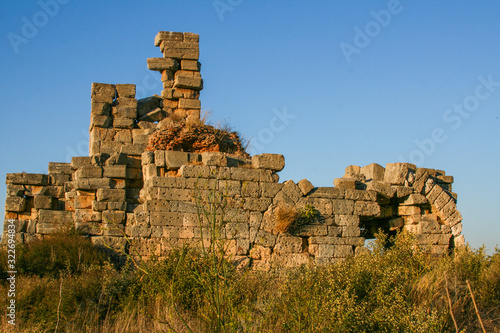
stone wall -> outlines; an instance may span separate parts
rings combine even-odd
[[[202,83],[198,58],[198,34],[161,32],[155,37],[155,45],[161,47],[164,57],[148,59],[148,68],[162,72],[164,87],[161,96],[154,96],[140,100],[135,100],[135,86],[130,84],[91,84],[90,157],[73,157],[71,163],[49,163],[48,174],[7,174],[6,220],[17,219],[17,240],[24,243],[72,227],[86,234],[94,243],[111,245],[118,251],[125,251],[145,259],[152,255],[161,256],[174,246],[207,242],[208,221],[200,216],[200,209],[208,205],[202,202],[217,193],[219,200],[227,200],[227,209],[217,212],[216,217],[225,224],[221,234],[228,241],[230,254],[241,264],[264,270],[285,266],[295,266],[310,262],[319,264],[339,260],[364,250],[364,243],[380,229],[390,232],[406,229],[416,234],[418,242],[436,254],[443,254],[465,242],[461,230],[461,216],[456,206],[457,195],[452,192],[453,177],[440,170],[420,168],[408,163],[393,163],[385,165],[347,166],[344,177],[333,180],[334,187],[314,187],[306,178],[297,183],[290,180],[280,183],[278,174],[285,166],[284,156],[275,154],[260,154],[247,159],[222,153],[195,153],[175,151],[146,151],[149,135],[167,122],[184,119],[188,122],[199,122],[201,105],[199,99]],[[283,211],[296,216],[292,225],[283,229]],[[300,211],[315,213],[307,218],[300,217]],[[132,242],[128,245],[125,236]]]

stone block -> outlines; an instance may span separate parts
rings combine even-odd
[[[102,212],[102,219],[103,223],[114,224],[122,224],[125,222],[126,218],[126,213],[125,211],[111,210],[107,210]]]
[[[53,208],[53,198],[49,196],[42,195],[38,195],[33,197],[33,205],[35,209],[47,209],[49,210]]]
[[[356,175],[361,173],[361,168],[359,166],[355,165],[349,165],[345,170],[345,177],[346,175],[348,179],[351,175]]]
[[[74,221],[77,222],[101,222],[102,218],[102,213],[100,212],[93,211],[90,209],[77,209],[75,210]]]
[[[298,253],[302,252],[302,246],[303,242],[301,237],[292,236],[288,235],[279,235],[277,239],[276,243],[274,247],[274,253],[282,253],[280,254],[289,253]]]
[[[72,168],[70,163],[50,162],[49,161],[48,170],[49,174],[72,174],[73,172]]]
[[[113,125],[115,128],[130,129],[134,128],[135,123],[135,119],[127,118],[114,118],[113,121]]]
[[[179,42],[184,40],[183,33],[181,32],[160,31],[159,31],[157,35],[155,36],[154,45],[158,47],[159,46],[160,46],[162,41],[179,41]]]
[[[398,209],[398,215],[412,215],[421,214],[421,208],[417,206],[399,206]]]
[[[99,211],[101,212],[105,210],[107,210],[107,203],[105,202],[99,202],[95,200],[94,199],[91,203],[91,207],[90,208],[95,211]],[[84,208],[89,208],[87,207],[81,207]]]
[[[114,201],[125,201],[126,199],[126,191],[123,189],[98,189],[96,195],[97,201],[103,201],[107,202]]]
[[[159,108],[160,104],[161,98],[154,96],[153,96],[137,100],[137,107],[138,117],[142,117],[155,110]]]
[[[375,191],[371,191],[354,189],[344,189],[342,190],[345,199],[353,200],[370,201],[376,201],[377,199],[377,194]]]
[[[220,166],[225,167],[228,165],[228,161],[226,156],[224,153],[212,152],[204,152],[201,154],[202,158],[202,163],[207,166]]]
[[[409,186],[402,186],[396,185],[391,187],[396,188],[396,197],[398,198],[402,198],[407,196],[413,193],[414,191],[413,187]]]
[[[97,166],[81,166],[75,173],[75,178],[77,179],[90,178],[99,178],[103,177],[103,170],[101,167]]]
[[[5,207],[5,211],[14,212],[23,212],[26,208],[26,206],[27,202],[25,198],[17,196],[10,196],[6,198]]]
[[[270,198],[274,198],[278,192],[282,189],[283,185],[284,184],[276,183],[261,183],[262,192],[262,196],[265,197]]]
[[[438,196],[434,202],[434,206],[439,210],[441,211],[444,208],[448,202],[453,201],[451,197],[446,191],[442,191],[439,196]]]
[[[7,196],[14,196],[23,197],[25,193],[26,189],[23,185],[8,184],[7,187]]]
[[[314,188],[314,187],[311,182],[306,179],[301,179],[297,184],[303,195],[306,195],[310,193]]]
[[[90,178],[86,179],[79,179],[72,182],[73,184],[74,189],[81,190],[94,190],[106,188],[111,188],[111,179],[109,178],[99,178],[91,179],[93,178]]]
[[[141,165],[154,164],[154,152],[147,151],[143,153],[142,152],[141,159]]]
[[[285,164],[285,160],[283,155],[279,154],[261,154],[252,156],[252,167],[258,169],[269,169],[275,171],[280,171],[284,168]]]
[[[451,227],[458,223],[460,223],[462,220],[462,216],[461,214],[457,209],[450,217],[446,218],[446,223]]]
[[[181,98],[179,99],[178,108],[183,109],[201,109],[201,101],[197,99],[191,99]]]
[[[352,190],[356,189],[356,181],[355,179],[341,178],[337,178],[335,179],[334,180],[334,186],[337,188],[348,189],[352,189]]]
[[[153,226],[170,226],[179,227],[183,226],[183,215],[182,213],[170,212],[151,212],[150,217],[150,224]]]
[[[134,98],[136,93],[136,85],[134,84],[116,84],[116,88],[117,96],[119,99],[121,97]]]
[[[299,187],[291,180],[285,181],[282,190],[282,192],[295,203],[303,196],[303,194]]]
[[[257,182],[253,182],[243,181],[241,184],[241,195],[244,197],[252,197],[257,198],[261,196],[261,188],[259,183]]]
[[[167,169],[172,170],[176,170],[180,168],[184,165],[188,168],[183,168],[181,171],[181,175],[183,169],[186,174],[187,175],[182,177],[193,177],[192,175],[188,176],[189,172],[193,171],[204,174],[200,177],[205,178],[209,177],[209,169],[205,168],[189,168],[192,167],[198,167],[196,166],[191,166],[187,167],[187,163],[188,164],[193,161],[194,158],[198,158],[193,154],[191,157],[191,153],[186,152],[174,151],[165,151],[165,161]],[[194,177],[198,177],[201,175],[197,175]]]
[[[367,191],[368,190],[374,191],[383,196],[390,199],[391,198],[396,194],[397,190],[397,189],[391,186],[387,183],[375,180],[366,183],[367,187]]]
[[[106,128],[111,127],[112,123],[112,119],[111,117],[106,115],[102,115],[92,114],[91,117],[90,128],[95,127]]]
[[[350,200],[334,199],[333,201],[332,199],[333,207],[333,214],[348,215],[352,215],[354,211],[354,201]]]
[[[91,113],[92,115],[103,116],[109,116],[111,111],[111,104],[107,103],[98,102],[92,101],[91,106]]]
[[[378,203],[374,202],[360,201],[356,201],[354,207],[354,215],[365,216],[376,216],[381,213],[380,205]]]
[[[158,150],[154,151],[154,162],[157,167],[165,167],[166,165],[165,151],[161,150]]]
[[[420,194],[410,194],[400,205],[404,206],[423,205],[428,203],[428,201],[426,197]]]
[[[181,60],[181,62],[180,66],[182,70],[196,71],[200,71],[201,67],[201,65],[198,61],[194,60]]]
[[[360,169],[360,173],[365,175],[367,181],[368,180],[384,181],[385,172],[385,168],[380,165],[376,163],[372,163],[363,167]]]
[[[127,209],[127,203],[125,202],[108,202],[107,205],[108,210],[113,211],[126,211]]]
[[[384,176],[384,182],[395,185],[404,185],[409,172],[409,167],[407,163],[388,163],[386,166]]]
[[[112,100],[108,103],[112,103],[112,102],[116,96],[116,92],[115,85],[111,84],[96,83],[92,83],[91,90],[91,95],[92,99],[95,99],[100,97],[103,98],[107,98]]]
[[[43,174],[21,173],[10,173],[6,175],[6,184],[10,184],[33,185],[39,185],[41,186],[48,185],[48,175]]]
[[[87,156],[83,157],[77,156],[79,157],[72,157],[71,164],[70,164],[72,169],[78,169],[82,167],[91,166],[92,166],[92,158]]]
[[[135,119],[137,116],[137,109],[134,107],[118,105],[113,107],[112,108],[112,114],[115,119],[118,118],[124,118]],[[119,127],[116,124],[115,125],[115,127]]]
[[[126,178],[126,169],[127,169],[126,165],[111,165],[107,166],[103,166],[103,175],[104,177],[115,178]]]
[[[335,223],[340,226],[359,226],[360,222],[360,217],[357,215],[346,215],[338,214],[336,215],[335,216]]]
[[[343,226],[342,229],[342,237],[358,237],[361,235],[361,231],[360,227],[356,226]]]
[[[170,58],[148,58],[147,61],[147,65],[149,70],[159,71],[161,72],[165,70],[176,70],[179,68],[179,64],[177,60]]]
[[[199,60],[199,50],[197,42],[178,42],[162,41],[160,45],[163,54],[165,58],[173,58],[181,60]]]
[[[72,212],[66,211],[44,210],[43,209],[39,211],[38,220],[39,223],[62,224],[72,225],[74,221]]]

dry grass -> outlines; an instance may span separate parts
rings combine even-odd
[[[276,208],[275,213],[276,222],[275,229],[278,233],[284,233],[290,231],[293,227],[295,222],[299,217],[299,211],[295,207],[291,206],[280,205]]]

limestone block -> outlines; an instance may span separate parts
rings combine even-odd
[[[126,218],[126,213],[125,211],[111,210],[106,210],[102,212],[102,219],[103,223],[112,224],[110,225],[118,224],[122,224],[125,222]]]
[[[397,217],[399,218],[394,218],[390,220],[388,222],[390,230],[393,231],[399,229],[404,226],[405,222],[405,219],[401,217]]]
[[[446,218],[446,223],[451,227],[462,221],[462,216],[461,214],[457,209],[450,217]]]
[[[398,215],[412,215],[421,214],[421,208],[417,206],[399,206],[398,209]]]
[[[410,194],[400,205],[406,206],[419,205],[427,204],[428,202],[427,198],[424,196],[420,194]]]
[[[190,60],[199,60],[199,50],[197,42],[182,42],[174,41],[176,42],[167,41],[163,40],[160,45],[161,50],[165,58],[173,58],[183,60],[185,59]]]
[[[352,215],[354,211],[354,201],[350,200],[334,199],[333,201],[332,199],[333,207],[333,214],[348,215]]]
[[[189,163],[190,161],[190,153],[186,152],[174,151],[165,151],[165,161],[166,165],[169,170],[176,170]],[[207,178],[209,175],[209,170],[207,167],[203,168],[189,168],[194,166],[189,166],[189,167],[181,169],[181,173],[185,178],[194,177],[198,177]],[[195,176],[189,173],[192,171],[200,173]],[[182,172],[186,173],[185,176]]]
[[[101,167],[97,166],[81,166],[75,173],[75,178],[77,179],[90,178],[99,178],[103,177],[103,170]]]
[[[402,198],[407,196],[413,193],[414,191],[414,189],[410,186],[401,186],[397,185],[392,187],[396,188],[396,197],[398,198]]]
[[[124,225],[109,223],[102,223],[102,235],[106,236],[110,236],[123,237],[125,234],[125,227]]]
[[[377,199],[377,194],[375,191],[371,191],[354,189],[343,189],[342,191],[344,194],[344,198],[347,199],[353,200],[372,201],[376,201]]]
[[[375,180],[366,183],[367,187],[367,190],[371,190],[376,192],[381,195],[387,198],[391,198],[396,194],[397,190],[397,189],[391,186],[387,183]]]
[[[107,166],[103,166],[103,175],[104,177],[115,178],[126,178],[126,169],[127,169],[126,165],[111,165]]]
[[[141,164],[144,165],[150,164],[154,164],[154,152],[147,151],[143,153],[142,152],[141,159]]]
[[[90,208],[95,211],[99,211],[101,212],[105,210],[107,210],[107,203],[105,202],[99,202],[95,200],[94,199],[91,203],[91,207]],[[89,208],[87,207],[80,207],[83,208]]]
[[[380,165],[376,163],[372,163],[363,167],[360,169],[360,173],[365,175],[367,181],[368,180],[384,181],[385,168]]]
[[[443,192],[442,188],[438,185],[437,186],[433,186],[431,190],[426,194],[427,199],[430,204],[434,204],[437,199]]]
[[[19,185],[9,184],[7,186],[7,196],[14,196],[23,197],[26,189],[23,185]]]
[[[201,154],[202,158],[202,163],[207,166],[221,166],[225,167],[228,165],[228,161],[226,156],[222,153],[212,152],[204,152]]]
[[[264,197],[270,198],[274,198],[278,192],[282,189],[283,185],[284,184],[276,183],[261,183],[262,195]]]
[[[134,119],[126,118],[114,118],[113,121],[113,125],[115,128],[130,129],[134,128],[135,122],[135,120]]]
[[[257,182],[253,182],[243,181],[241,185],[241,195],[245,197],[252,197],[257,198],[261,196],[261,188],[259,183]]]
[[[161,72],[165,70],[172,70],[174,71],[178,69],[179,65],[178,61],[174,59],[170,58],[148,58],[147,61],[147,65],[149,70],[159,71]]]
[[[454,181],[454,177],[452,176],[442,175],[438,175],[437,178],[438,181],[437,182],[441,184],[452,184]]]
[[[282,253],[280,254],[289,253],[300,253],[302,250],[302,238],[288,235],[286,235],[280,234],[277,239],[276,244],[274,247],[274,253]]]
[[[344,226],[359,226],[360,222],[360,217],[357,215],[346,215],[339,214],[335,215],[335,221],[337,225]]]
[[[350,178],[351,175],[356,175],[361,173],[361,168],[359,166],[355,165],[349,165],[345,170],[345,176],[347,176],[347,178]]]
[[[435,201],[434,202],[435,207],[440,210],[441,210],[445,207],[448,202],[453,201],[451,197],[446,191],[442,191]]]
[[[293,231],[293,235],[299,236],[301,237],[322,236],[327,236],[328,234],[328,226],[326,225],[302,225],[297,228]]]
[[[451,227],[451,231],[453,236],[457,237],[461,234],[462,230],[462,223],[458,223]]]
[[[79,157],[72,157],[71,164],[71,168],[73,169],[77,169],[86,166],[91,166],[92,160],[92,158],[87,156],[83,157],[77,156]]]
[[[378,203],[374,202],[360,201],[356,201],[354,207],[354,215],[365,216],[375,216],[381,213],[380,205]]]
[[[352,190],[356,189],[356,180],[347,178],[338,178],[334,179],[334,186],[338,188],[347,189],[352,189]]]
[[[125,226],[125,233],[128,237],[137,238],[148,238],[151,236],[152,230],[150,227],[142,225],[138,226]]]
[[[111,104],[107,103],[91,101],[91,113],[92,115],[105,116],[109,116],[111,111]]]
[[[258,169],[269,169],[275,171],[280,171],[284,168],[285,164],[285,160],[283,155],[279,154],[261,154],[252,156],[252,167]]]
[[[303,196],[303,194],[299,187],[291,180],[285,181],[282,190],[282,192],[295,203]]]
[[[186,165],[182,164],[179,170],[179,171],[182,177],[187,178],[209,178],[211,174],[211,170],[209,166],[190,165]],[[180,159],[170,159],[170,155],[167,160],[167,164],[169,163],[168,161],[172,161],[173,160],[177,162],[175,163],[180,163]]]
[[[150,224],[153,226],[170,226],[179,227],[183,225],[183,215],[182,213],[170,212],[151,212],[150,217]]]
[[[103,201],[108,202],[115,201],[125,201],[126,199],[126,193],[124,189],[98,189],[96,195],[97,201]]]
[[[310,198],[322,198],[339,199],[343,199],[345,190],[333,187],[319,187],[317,188],[316,188],[308,194],[309,199]]]
[[[74,221],[77,222],[100,222],[102,219],[102,213],[100,212],[93,211],[90,209],[77,209],[75,210]]]
[[[243,208],[246,209],[254,211],[265,212],[271,204],[272,202],[273,201],[269,198],[245,198],[243,205]]]
[[[148,144],[150,135],[154,132],[154,129],[133,129],[132,132],[132,142],[135,144]]]
[[[10,196],[6,198],[5,207],[5,211],[16,212],[23,212],[26,208],[26,203],[27,203],[25,198],[17,196]]]
[[[427,196],[430,192],[435,186],[436,183],[435,182],[433,178],[428,178],[424,185],[423,194],[425,194]],[[437,187],[441,188],[440,186]]]
[[[73,182],[74,189],[85,190],[95,190],[103,188],[111,188],[111,179],[109,178],[90,178],[86,179],[79,179]]]
[[[463,234],[460,234],[462,235],[456,236],[454,238],[454,243],[455,247],[465,246],[465,239]]]
[[[201,65],[198,61],[194,60],[181,60],[181,62],[180,66],[182,70],[199,71],[200,71],[201,67]]]
[[[38,220],[39,223],[66,224],[71,225],[74,221],[72,212],[66,211],[44,210],[43,209],[39,211]]]
[[[91,117],[90,128],[94,127],[107,128],[111,126],[112,122],[112,118],[106,115],[102,115],[92,114]]]
[[[429,177],[429,173],[424,169],[420,168],[416,170],[415,175],[415,180],[413,184],[413,186],[415,193],[422,193],[423,190],[425,186],[425,184]]]
[[[384,177],[384,182],[395,185],[404,185],[405,181],[410,170],[407,163],[389,163],[386,165]]]
[[[183,33],[181,32],[160,31],[159,31],[157,35],[155,36],[154,45],[156,46],[160,46],[162,41],[178,41],[180,42],[184,40]]]
[[[179,99],[178,108],[185,109],[200,109],[201,107],[201,101],[197,99],[191,99],[181,98]]]
[[[261,176],[260,170],[254,169],[245,168],[237,167],[232,167],[234,168],[230,168],[230,176],[232,180],[251,181],[259,181]]]
[[[156,177],[160,174],[158,174],[158,169],[155,164],[149,164],[142,167],[142,171],[144,179],[144,181],[146,181],[154,177]]]
[[[255,244],[260,245],[264,247],[268,247],[271,248],[275,246],[276,242],[277,236],[263,230],[259,230],[256,236],[255,240]]]
[[[342,229],[342,237],[357,237],[361,235],[361,229],[357,226],[343,226]]]
[[[116,89],[117,97],[119,98],[121,97],[134,98],[136,93],[136,85],[132,84],[116,84]]]
[[[166,152],[162,150],[157,150],[155,151],[154,152],[154,162],[157,167],[165,167],[166,165],[165,154]]]
[[[41,195],[36,195],[38,196],[34,196],[33,201],[34,208],[39,209],[49,209],[49,210],[53,208],[53,198],[49,196]]]
[[[116,94],[115,85],[110,84],[96,83],[92,83],[91,92],[92,99],[105,98],[111,99],[110,103],[113,101],[116,96]]]
[[[127,209],[127,203],[125,202],[108,202],[107,205],[108,210],[113,211],[126,211]]]
[[[183,32],[183,40],[186,42],[194,42],[198,43],[199,41],[199,34],[192,33],[188,32]]]
[[[71,180],[71,175],[67,174],[50,174],[49,177],[49,183],[54,186],[64,186],[66,182],[72,181]]]
[[[20,173],[10,173],[6,175],[6,184],[11,184],[32,185],[48,185],[48,175],[42,174]]]
[[[113,107],[112,108],[112,113],[113,117],[118,118],[124,118],[135,119],[137,116],[137,110],[135,107],[131,107],[127,106],[118,105]],[[117,127],[116,125],[115,123],[115,127]]]
[[[306,195],[310,193],[314,188],[314,187],[311,182],[304,178],[305,179],[300,180],[297,184],[303,195]]]

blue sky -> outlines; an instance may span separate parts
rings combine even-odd
[[[274,1],[227,0],[213,1],[114,1],[43,0],[5,3],[0,14],[0,56],[2,116],[0,177],[12,172],[46,173],[49,161],[70,161],[71,156],[87,156],[91,82],[133,83],[138,85],[138,98],[161,93],[160,73],[147,71],[146,58],[161,56],[160,50],[152,44],[158,30],[200,33],[200,59],[205,86],[201,95],[202,109],[212,111],[214,123],[226,121],[252,143],[255,152],[284,153],[287,167],[280,173],[281,180],[307,178],[316,186],[332,186],[335,178],[342,177],[346,166],[411,161],[422,167],[442,169],[455,177],[454,191],[458,193],[458,206],[464,217],[464,235],[474,248],[485,244],[490,250],[500,243],[500,219],[495,210],[499,197],[500,100],[500,19],[500,2],[492,1]],[[0,184],[0,202],[5,201],[5,184]]]

